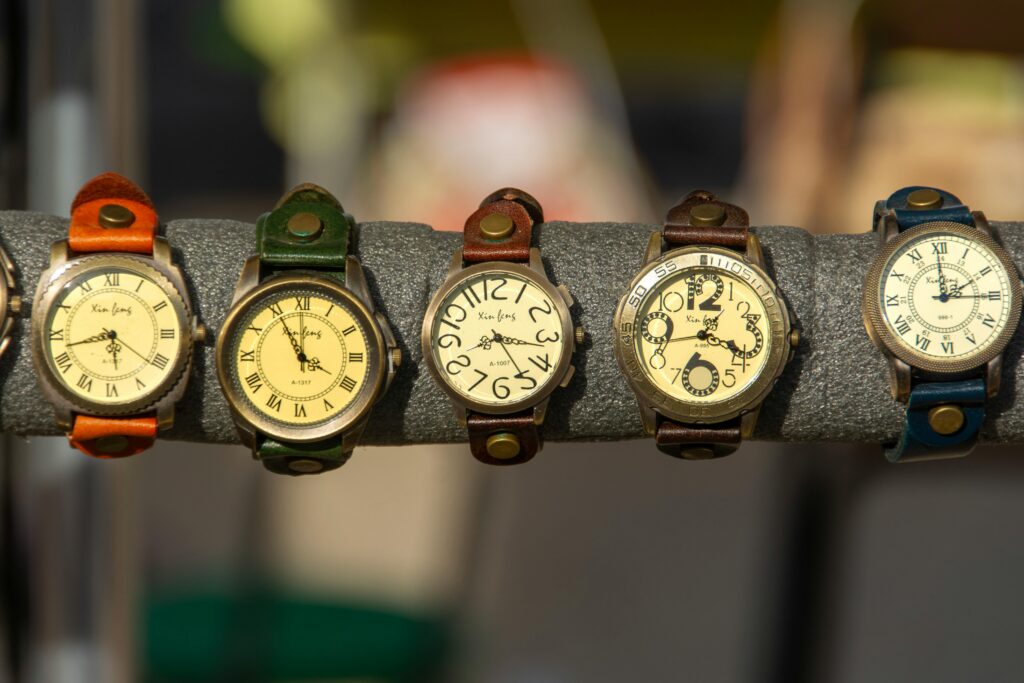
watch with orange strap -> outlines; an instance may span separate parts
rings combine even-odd
[[[173,425],[175,405],[184,393],[190,372],[194,345],[205,340],[205,331],[191,311],[188,288],[167,241],[158,234],[158,217],[148,196],[134,183],[115,173],[105,173],[87,182],[74,199],[68,237],[52,244],[49,267],[41,275],[32,316],[32,355],[43,392],[54,407],[57,424],[68,433],[70,445],[92,456],[106,458],[132,456],[152,447],[158,431]]]

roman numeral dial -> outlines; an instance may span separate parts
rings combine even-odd
[[[163,390],[180,376],[182,356],[189,349],[180,342],[189,337],[182,299],[162,275],[141,264],[137,267],[87,267],[59,291],[46,313],[44,353],[52,374],[68,392],[89,406],[112,406],[135,403]]]
[[[289,427],[319,425],[340,414],[356,400],[368,381],[371,333],[367,331],[347,301],[328,292],[298,287],[284,289],[254,300],[231,327],[227,361],[234,379],[236,393],[246,401],[251,410],[276,423]]]
[[[940,229],[922,231],[895,250],[881,269],[877,304],[888,335],[910,358],[919,358],[928,363],[949,361],[961,367],[984,353],[1000,336],[1017,314],[1012,308],[1021,306],[1014,295],[1016,274],[1008,272],[998,255],[981,239],[955,231],[946,232]]]

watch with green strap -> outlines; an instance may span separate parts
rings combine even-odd
[[[257,254],[246,261],[216,348],[217,374],[243,441],[269,471],[290,475],[313,474],[340,467],[350,457],[373,407],[393,378],[402,357],[386,320],[375,308],[359,261],[348,252],[354,221],[330,193],[314,184],[301,184],[286,194],[272,211],[259,217],[256,230]]]

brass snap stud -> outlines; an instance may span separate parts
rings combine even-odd
[[[691,224],[695,226],[719,226],[724,223],[726,216],[724,208],[716,204],[706,203],[693,206],[690,210],[690,216]]]
[[[943,202],[943,198],[939,192],[930,188],[924,188],[915,190],[908,194],[907,199],[907,204],[909,208],[916,210],[923,210],[939,208]]]
[[[288,468],[292,471],[299,474],[313,474],[323,471],[323,465],[320,461],[306,458],[292,460],[288,462]]]
[[[951,435],[955,433],[961,429],[965,421],[965,417],[961,408],[956,405],[946,404],[933,407],[929,410],[928,419],[930,427],[937,433],[944,436]]]
[[[481,232],[485,238],[493,240],[499,240],[507,238],[513,233],[515,226],[513,219],[509,216],[505,214],[495,212],[485,216],[479,223],[479,227]]]
[[[98,438],[94,442],[94,448],[98,453],[106,455],[118,455],[123,453],[128,449],[129,441],[127,437],[120,435],[112,435]]]
[[[520,451],[520,441],[516,435],[505,432],[490,435],[486,442],[486,450],[491,457],[501,460],[507,460],[516,457]]]
[[[98,214],[98,221],[100,225],[105,228],[125,228],[129,227],[135,222],[136,218],[135,214],[129,209],[119,204],[106,204],[101,207]]]
[[[323,225],[321,219],[316,215],[310,212],[300,212],[291,216],[288,220],[287,225],[287,229],[292,238],[302,241],[310,241],[319,237],[323,231]]]

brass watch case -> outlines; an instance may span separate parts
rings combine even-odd
[[[868,271],[862,293],[862,317],[869,338],[891,363],[895,358],[910,366],[938,376],[956,376],[985,365],[999,357],[1015,333],[1021,316],[1022,293],[1019,274],[1013,261],[1005,250],[987,231],[987,223],[977,211],[975,217],[980,227],[945,221],[923,223],[891,236],[882,246]],[[895,253],[909,242],[930,234],[947,234],[951,233],[981,243],[994,254],[1007,273],[1010,284],[1009,318],[1004,329],[988,347],[972,358],[946,361],[911,352],[901,343],[885,323],[881,305],[881,279],[884,268]],[[894,395],[908,393],[898,391],[894,381]],[[884,236],[886,216],[881,219]]]
[[[272,276],[255,285],[251,280],[258,271],[259,261],[254,256],[246,265],[236,291],[236,298],[218,335],[215,352],[218,379],[244,441],[251,446],[255,444],[257,432],[284,442],[299,443],[315,442],[345,434],[364,421],[394,375],[395,365],[390,349],[397,348],[386,326],[361,296],[339,281],[311,272],[299,272]],[[231,369],[233,359],[229,357],[234,335],[242,331],[238,328],[250,306],[269,296],[296,288],[321,290],[329,296],[345,301],[350,311],[368,335],[367,356],[367,379],[356,398],[342,411],[322,424],[287,426],[268,418],[253,408],[240,385],[233,380]],[[362,277],[359,262],[350,256],[346,265],[346,278]]]
[[[771,279],[762,268],[741,252],[717,246],[694,245],[673,249],[653,258],[649,249],[649,260],[631,282],[617,307],[613,321],[613,348],[620,368],[628,384],[637,396],[648,433],[654,430],[653,417],[647,417],[652,410],[671,419],[691,424],[710,424],[722,422],[757,410],[775,384],[792,355],[791,323],[788,310]],[[769,355],[761,372],[744,390],[727,400],[710,403],[691,403],[665,394],[648,378],[636,353],[633,330],[637,329],[637,316],[646,295],[654,289],[662,279],[690,267],[721,270],[748,283],[764,304],[770,331]],[[726,269],[700,264],[700,256],[712,254],[731,260],[735,266]],[[654,233],[650,242],[660,249],[661,233]]]
[[[155,238],[153,257],[129,253],[94,253],[70,258],[67,240],[56,241],[51,248],[51,265],[41,274],[31,320],[31,344],[33,360],[44,396],[53,404],[58,423],[64,430],[72,427],[72,413],[101,416],[122,416],[156,411],[159,428],[167,428],[173,423],[174,405],[184,394],[192,362],[192,348],[197,336],[198,323],[193,316],[188,301],[187,288],[180,269],[172,262],[170,246],[163,238]],[[101,404],[88,401],[69,390],[59,378],[59,373],[45,347],[47,340],[46,331],[51,309],[61,292],[90,271],[119,267],[143,272],[167,294],[175,314],[179,331],[177,355],[174,365],[165,380],[137,399],[120,404]]]
[[[546,407],[546,400],[555,389],[566,386],[573,373],[572,359],[575,348],[573,323],[569,307],[573,303],[565,287],[556,287],[545,273],[538,249],[531,247],[529,265],[501,261],[483,262],[462,268],[463,258],[461,249],[454,254],[447,277],[436,291],[429,304],[424,317],[421,334],[421,348],[423,361],[435,382],[449,396],[459,415],[464,415],[465,410],[494,415],[504,415],[518,412],[531,408]],[[517,401],[505,404],[482,403],[468,398],[449,384],[434,358],[432,333],[440,305],[452,290],[465,280],[476,276],[482,273],[511,274],[528,280],[539,288],[549,297],[557,311],[561,325],[562,352],[559,361],[547,382],[531,394]],[[543,420],[543,410],[534,419],[539,425]]]

